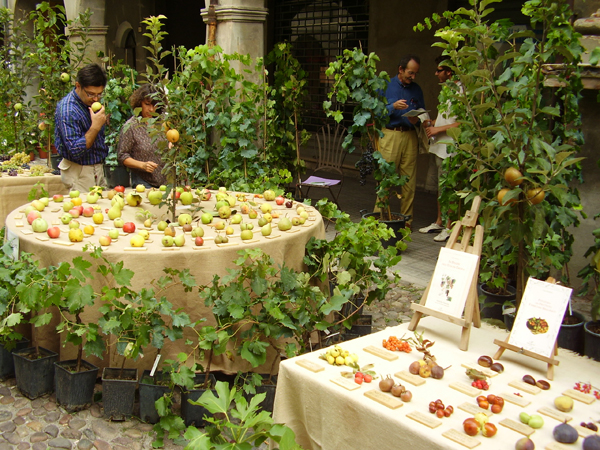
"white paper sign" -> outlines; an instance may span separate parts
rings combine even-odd
[[[427,307],[452,316],[460,318],[464,309],[468,294],[479,259],[477,255],[472,254],[450,249],[445,247],[440,249],[438,260],[433,275],[431,284],[426,303]]]
[[[571,296],[572,289],[538,280],[529,277],[517,314],[508,343],[546,357],[551,357],[567,305]]]

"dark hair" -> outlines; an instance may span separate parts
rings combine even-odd
[[[446,64],[442,64],[445,62],[450,62],[450,58],[446,55],[440,55],[442,56],[438,56],[435,60],[436,65],[444,70],[453,74],[453,70]]]
[[[150,100],[153,105],[157,105],[158,100],[154,94],[157,92],[153,85],[146,83],[141,86],[133,92],[130,98],[130,104],[133,109],[141,107],[144,100]]]
[[[89,86],[100,87],[100,86],[105,87],[107,82],[106,74],[103,68],[97,64],[89,64],[78,71],[77,77],[77,81],[81,87],[85,88]]]
[[[411,60],[413,60],[418,64],[420,65],[420,58],[416,55],[409,54],[402,57],[398,65],[400,68],[401,66],[404,70],[408,64]]]

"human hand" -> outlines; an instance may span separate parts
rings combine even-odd
[[[154,162],[150,161],[148,161],[143,163],[143,170],[144,170],[149,173],[153,173],[156,169],[158,166],[158,164]]]
[[[94,128],[99,130],[107,121],[107,116],[105,113],[105,109],[103,105],[102,108],[95,113],[93,111],[90,106],[89,110],[92,123],[91,128]]]
[[[407,109],[408,107],[407,101],[402,99],[400,99],[393,103],[393,105],[394,109],[401,110]]]
[[[428,137],[432,137],[436,135],[440,132],[440,128],[439,127],[435,127],[431,126],[430,127],[426,127],[425,130]]]

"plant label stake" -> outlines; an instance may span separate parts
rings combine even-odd
[[[156,369],[161,358],[161,354],[157,354],[157,355],[154,362],[153,366],[150,373],[150,376],[153,377]]]
[[[479,259],[481,255],[484,233],[483,226],[477,225],[478,211],[481,203],[481,199],[478,195],[473,201],[471,210],[467,211],[463,219],[455,224],[445,248],[474,255],[478,258],[471,279],[465,281],[469,283],[467,297],[464,306],[464,317],[460,317],[461,312],[456,315],[450,314],[435,307],[433,298],[429,298],[434,277],[430,281],[424,293],[420,303],[411,303],[411,309],[415,311],[412,319],[408,327],[409,331],[414,331],[423,315],[424,314],[458,325],[462,328],[461,337],[459,348],[464,351],[468,350],[471,327],[472,323],[478,329],[481,325],[478,298],[476,287],[479,274]],[[475,231],[473,245],[469,244]],[[451,280],[452,283],[461,281],[459,280]],[[430,305],[426,306],[429,299]],[[449,296],[448,301],[452,301]],[[459,242],[461,232],[462,236]]]

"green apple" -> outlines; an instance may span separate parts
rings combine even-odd
[[[166,235],[162,238],[161,242],[164,247],[172,247],[173,245],[173,237],[169,235]]]
[[[72,215],[68,213],[66,213],[61,216],[61,220],[62,224],[66,225],[70,223],[73,219]]]
[[[277,225],[279,230],[282,231],[286,231],[291,229],[292,227],[292,223],[289,218],[285,217],[282,217],[279,221]]]
[[[227,191],[227,188],[222,186],[218,188],[218,191],[224,193],[228,192]]]
[[[38,200],[34,200],[33,202],[32,200],[31,206],[32,206],[37,210],[41,212],[42,211],[46,208],[45,207],[44,203]]]
[[[95,113],[99,111],[102,107],[102,104],[99,102],[94,102],[91,106],[92,111]]]
[[[192,237],[203,237],[204,235],[204,229],[201,227],[196,227],[192,229],[191,234]]]
[[[157,205],[161,202],[163,197],[163,193],[159,190],[153,190],[148,193],[148,198],[149,202],[153,205]]]
[[[544,424],[544,420],[543,419],[540,415],[534,415],[536,414],[532,415],[531,416],[528,422],[528,425],[533,428],[536,429],[542,428]]]
[[[19,103],[15,103],[13,107],[15,111],[20,111],[24,108],[23,107],[22,103],[18,102]]]
[[[256,210],[252,209],[250,209],[248,213],[249,218],[252,219],[256,219],[258,215],[258,212]]]
[[[181,193],[180,198],[181,203],[184,205],[188,205],[192,204],[193,200],[193,194],[190,192],[186,192],[188,191]]]
[[[160,221],[157,225],[157,229],[160,231],[164,231],[168,226],[168,223],[165,221]]]
[[[70,75],[68,73],[64,72],[63,71],[60,75],[60,80],[65,83],[69,82],[70,80]]]
[[[80,192],[77,190],[71,190],[69,193],[70,198],[75,198],[80,196]]]
[[[303,219],[308,219],[309,217],[308,211],[304,210],[298,213],[299,216],[305,218]]]
[[[146,188],[145,185],[141,184],[137,184],[135,188],[136,192],[141,193],[145,192]]]
[[[269,189],[270,190],[265,190],[263,194],[264,199],[268,201],[272,201],[275,200],[276,194],[274,191]]]
[[[46,206],[50,205],[49,204],[49,198],[47,197],[43,197],[38,200]]]
[[[123,228],[125,222],[123,221],[125,220],[120,217],[113,219],[113,223],[114,227],[119,228]]]
[[[76,228],[80,228],[80,222],[78,220],[72,219],[68,224],[70,229]]]
[[[159,187],[159,191],[163,192],[166,191],[167,187],[166,185],[162,185]]]
[[[218,230],[224,230],[225,228],[225,222],[221,221],[217,221],[219,222],[215,222],[214,227]]]
[[[48,224],[46,220],[40,217],[34,220],[31,225],[32,225],[32,230],[35,232],[39,233],[46,232],[48,228]]]
[[[146,230],[138,230],[138,235],[142,236],[145,240],[148,240],[150,236],[148,231]]]
[[[293,217],[291,221],[292,221],[292,225],[295,226],[299,226],[300,224],[300,217],[296,216],[294,217]]]
[[[71,201],[67,201],[63,203],[63,211],[66,212],[67,212],[72,209],[75,205]]]
[[[142,197],[139,193],[135,192],[129,192],[126,197],[125,199],[128,205],[133,206],[139,206],[142,202]]]
[[[254,226],[254,224],[252,223],[248,223],[246,227],[247,230],[253,230]]]
[[[93,192],[89,194],[88,194],[86,199],[88,203],[93,204],[95,204],[98,200],[100,197],[100,196],[97,192]]]
[[[213,215],[210,213],[203,213],[201,216],[201,222],[204,224],[209,224],[211,223],[213,219]]]
[[[113,228],[108,231],[109,238],[110,236],[111,238],[112,239],[118,239],[119,237],[119,231],[117,228]]]
[[[182,226],[186,224],[191,224],[192,220],[192,216],[190,214],[184,213],[185,214],[180,214],[178,217],[178,222],[180,226]]]

